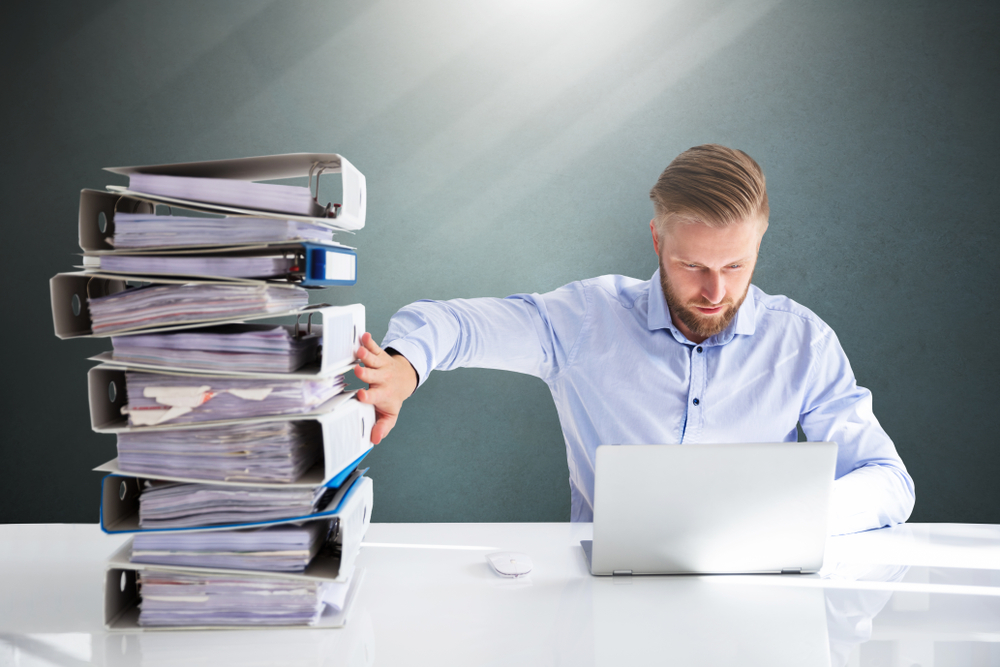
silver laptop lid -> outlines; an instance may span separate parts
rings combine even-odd
[[[599,446],[597,450],[594,505],[594,534],[591,565],[592,574],[748,573],[792,571],[813,572],[822,566],[827,530],[827,513],[836,465],[837,443],[766,443],[758,444],[636,445]]]

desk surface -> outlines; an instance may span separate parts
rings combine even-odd
[[[113,633],[103,631],[103,562],[125,539],[102,534],[95,525],[0,525],[0,665],[274,665],[626,665],[631,664],[904,666],[934,667],[1000,665],[1000,525],[915,524],[831,539],[821,575],[597,578],[589,575],[579,541],[591,537],[590,524],[371,524],[359,561],[367,573],[348,626],[338,630],[291,630]],[[524,551],[534,559],[534,572],[523,580],[502,579],[493,573],[483,556],[494,550]]]

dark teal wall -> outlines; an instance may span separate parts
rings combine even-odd
[[[322,295],[323,301],[365,303],[371,331],[380,340],[393,311],[412,300],[546,291],[576,279],[617,272],[648,279],[656,265],[648,230],[648,188],[673,156],[696,143],[717,142],[747,150],[767,172],[773,214],[755,281],[768,292],[788,294],[832,324],[917,485],[916,521],[1000,522],[1000,496],[993,482],[1000,468],[995,417],[999,403],[997,212],[1000,207],[1000,15],[994,2],[703,2],[550,0],[301,2],[35,2],[4,13],[3,48],[4,368],[0,522],[96,521],[100,475],[88,470],[114,456],[114,438],[89,432],[84,358],[109,347],[105,341],[58,341],[52,334],[47,278],[75,263],[78,190],[119,182],[100,167],[304,151],[342,152],[368,176],[369,225],[351,241],[361,252],[359,286]],[[462,370],[434,375],[404,409],[397,428],[370,458],[378,521],[558,521],[570,517],[564,447],[551,399],[542,381],[500,372]]]

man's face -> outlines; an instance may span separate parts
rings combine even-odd
[[[674,325],[692,342],[698,343],[723,330],[732,322],[747,293],[755,265],[760,244],[766,225],[753,220],[721,228],[712,228],[700,223],[679,223],[659,237],[655,225],[651,224],[655,250],[659,258],[661,282]]]

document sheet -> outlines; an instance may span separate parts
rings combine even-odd
[[[141,626],[256,625],[313,625],[317,623],[329,599],[333,606],[343,604],[348,585],[313,581],[231,575],[210,575],[149,571],[143,571],[139,573],[140,612],[138,621]]]
[[[209,422],[272,415],[298,414],[310,412],[342,391],[346,383],[342,376],[319,379],[266,380],[260,379],[241,379],[212,376],[189,376],[127,371],[125,375],[128,403],[121,411],[128,415],[129,424],[136,426]]]
[[[136,192],[191,201],[237,206],[265,211],[273,211],[306,216],[314,215],[319,208],[308,187],[261,183],[230,179],[193,177],[138,173],[132,173],[129,177],[129,189]]]
[[[293,241],[311,241],[330,242],[334,232],[329,228],[312,223],[265,218],[245,217],[202,217],[174,216],[117,212],[114,216],[114,230],[109,242],[117,249],[133,249],[184,246],[228,245]]]
[[[210,284],[192,284],[155,285],[127,290],[103,297],[88,297],[93,332],[100,335],[223,318],[248,316],[292,310],[308,306],[308,292],[298,286]]]
[[[121,471],[134,474],[183,477],[213,481],[264,482],[268,483],[293,482],[323,457],[323,436],[320,424],[314,421],[239,423],[199,429],[130,431],[118,434],[118,464]]]
[[[136,563],[247,570],[286,572],[302,572],[316,555],[327,539],[336,532],[339,518],[328,520],[309,521],[299,526],[289,525],[247,530],[207,531],[192,533],[157,532],[136,534],[133,540],[130,561]]]
[[[207,255],[108,255],[85,258],[84,267],[107,271],[140,275],[201,276],[226,278],[269,279],[289,277],[294,271],[301,270],[300,263],[292,253],[269,255],[217,256]]]
[[[113,357],[116,361],[158,365],[177,365],[200,370],[227,370],[249,372],[291,372],[316,360],[320,340],[318,335],[295,335],[293,327],[266,325],[240,324],[203,328],[192,331],[112,337]]]
[[[235,487],[195,483],[181,483],[146,480],[139,498],[139,525],[144,529],[187,528],[238,523],[251,523],[284,519],[309,515],[328,498],[330,489],[321,486],[316,488]]]

